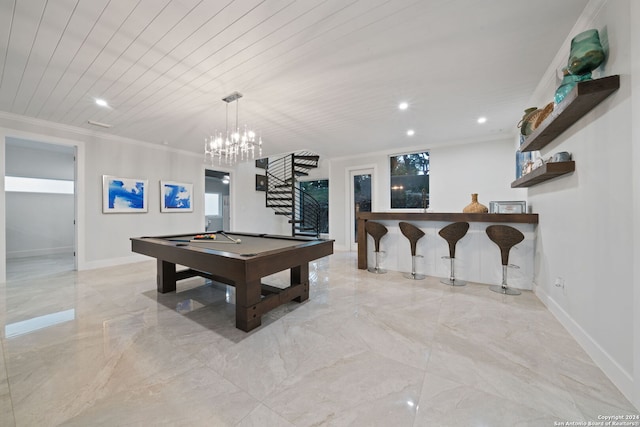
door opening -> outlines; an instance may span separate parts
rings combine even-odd
[[[373,169],[350,170],[350,250],[354,251],[357,250],[357,214],[360,212],[372,212],[372,184],[374,173]]]
[[[5,154],[6,272],[7,280],[38,277],[77,269],[76,244],[76,197],[75,193],[76,167],[76,147],[54,144],[9,137],[5,138]]]
[[[231,176],[228,172],[209,170],[205,170],[205,231],[210,232],[222,230],[226,231],[230,231],[230,192],[229,188],[230,184]]]

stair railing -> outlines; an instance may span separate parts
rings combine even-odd
[[[315,167],[311,162],[303,160],[296,160],[296,156],[307,156],[313,153],[294,154],[269,162],[266,170],[267,184],[267,190],[265,194],[266,206],[274,209],[276,214],[288,217],[291,228],[292,236],[301,235],[320,236],[320,220],[321,208],[319,203],[308,193],[298,187],[296,178],[297,174],[305,174],[305,163],[309,164],[309,168]]]

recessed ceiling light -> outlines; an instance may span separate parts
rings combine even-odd
[[[477,119],[477,123],[481,124],[486,123],[487,119],[486,117],[480,117]]]
[[[398,107],[400,110],[404,110],[408,109],[409,104],[406,102],[401,102],[398,106]]]
[[[409,131],[408,129],[406,133],[407,135],[408,136],[413,136],[415,135],[415,131],[413,129],[409,129]]]
[[[107,107],[108,105],[108,103],[104,100],[99,98],[95,100],[96,104],[103,107]]]

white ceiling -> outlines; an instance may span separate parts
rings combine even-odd
[[[417,146],[426,148],[454,141],[479,141],[513,134],[528,99],[589,0],[296,0],[0,0],[0,110],[22,115],[202,153],[205,135],[225,127],[225,96],[237,90],[245,96],[239,102],[240,121],[260,131],[265,141],[265,156],[309,148],[329,158]],[[86,123],[90,120],[113,125],[110,129],[97,128]],[[400,112],[396,105],[404,99],[410,103],[409,111]],[[96,106],[95,98],[108,100],[110,108]],[[484,126],[476,123],[478,116],[488,117]],[[412,138],[404,134],[409,127],[417,132]],[[235,104],[230,104],[232,116],[235,122]]]

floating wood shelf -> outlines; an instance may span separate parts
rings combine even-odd
[[[620,75],[611,76],[589,81],[579,82],[560,104],[556,105],[552,114],[542,122],[538,128],[526,138],[524,142],[520,147],[520,152],[539,150],[548,144],[611,94],[619,88],[620,82]]]
[[[554,178],[563,175],[567,174],[575,170],[575,161],[567,161],[565,162],[549,162],[518,179],[511,184],[512,189],[513,188],[529,187]]]

